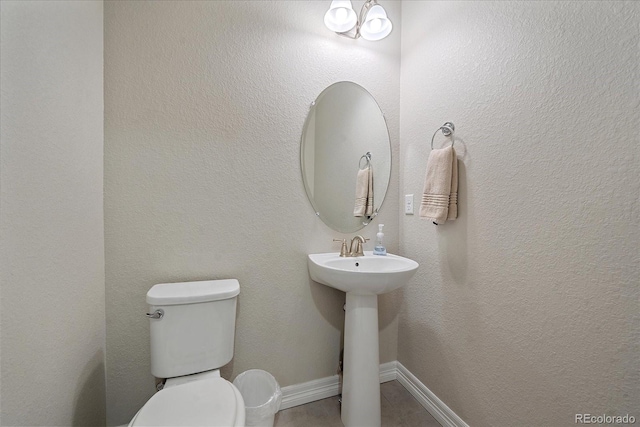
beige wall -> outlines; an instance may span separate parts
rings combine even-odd
[[[8,426],[36,426],[105,425],[105,389],[104,366],[105,338],[103,200],[103,10],[101,2],[4,1],[0,2],[1,156],[0,231],[2,235],[1,262],[1,301],[0,424]]]
[[[394,156],[390,193],[378,221],[363,234],[373,238],[377,222],[384,222],[387,247],[419,261],[421,268],[407,288],[381,298],[381,362],[398,359],[470,425],[571,425],[576,412],[640,415],[639,340],[639,135],[638,6],[633,3],[415,2],[385,2],[397,30],[383,42],[352,41],[328,34],[321,21],[328,2],[106,2],[105,6],[105,215],[107,276],[108,422],[125,423],[153,392],[144,295],[155,282],[237,277],[241,284],[234,361],[222,371],[228,379],[251,367],[270,370],[284,386],[334,374],[340,346],[344,295],[309,281],[305,254],[336,249],[330,239],[339,237],[314,216],[299,175],[299,140],[309,103],[328,85],[344,79],[360,83],[377,98],[389,124]],[[1,2],[1,204],[2,260],[0,377],[0,425],[83,425],[104,424],[104,276],[102,198],[102,4],[98,2]],[[456,123],[460,159],[460,219],[438,228],[416,216],[397,216],[403,195],[421,192],[430,134],[447,119]],[[402,35],[402,74],[400,70],[400,31]]]
[[[460,158],[460,218],[438,227],[415,216],[401,216],[401,253],[420,262],[421,268],[404,292],[399,328],[398,359],[471,426],[574,425],[574,413],[640,415],[640,382],[638,364],[640,329],[639,307],[640,183],[638,172],[640,166],[639,2],[425,2],[409,1],[402,4],[401,125],[401,194],[421,194],[430,136],[444,121],[454,121],[459,139],[455,145]]]
[[[145,294],[152,285],[159,282],[236,277],[241,282],[234,361],[222,371],[228,379],[247,369],[258,368],[272,372],[283,387],[335,374],[340,347],[344,294],[309,280],[306,263],[307,253],[339,250],[330,239],[340,236],[315,217],[301,181],[299,141],[309,105],[324,88],[337,81],[351,80],[367,88],[378,101],[388,120],[395,158],[392,170],[397,171],[400,31],[381,42],[354,41],[333,35],[324,27],[323,16],[328,6],[327,1],[227,2],[114,1],[105,3],[105,197],[108,423],[126,423],[154,392],[150,369]],[[397,359],[397,298],[392,295],[381,300],[382,362]],[[390,250],[398,250],[398,175],[395,171],[381,216]],[[400,20],[400,3],[389,3],[388,13]],[[366,237],[375,238],[376,225],[363,230]]]

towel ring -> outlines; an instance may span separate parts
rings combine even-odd
[[[362,156],[361,157],[359,161],[359,169],[363,169],[361,165],[362,159],[365,159],[366,161],[366,162],[365,166],[369,166],[371,161],[371,153],[369,152]]]
[[[435,131],[432,137],[431,143],[431,147],[432,151],[434,149],[433,147],[434,139],[438,131],[442,130],[443,135],[447,137],[449,137],[453,135],[455,128],[454,124],[451,122],[447,122]],[[455,141],[452,137],[452,142],[451,146],[453,147]]]

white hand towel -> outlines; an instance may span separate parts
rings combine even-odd
[[[452,145],[442,149],[435,149],[431,151],[428,159],[424,187],[420,209],[420,217],[429,219],[437,225],[445,222],[449,216],[453,220],[457,217],[457,187],[458,183],[457,170],[457,158]]]
[[[356,180],[356,186],[354,214],[355,217],[371,216],[373,213],[373,177],[372,168],[369,166],[364,169],[359,169]]]

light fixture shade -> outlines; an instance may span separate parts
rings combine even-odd
[[[386,12],[382,6],[375,4],[368,12],[365,17],[365,19],[360,29],[360,34],[364,39],[372,41],[380,40],[389,35],[392,30],[392,23],[388,18]]]
[[[345,32],[350,30],[357,24],[357,17],[350,0],[333,0],[329,9],[324,16],[324,23],[329,29],[335,32]]]

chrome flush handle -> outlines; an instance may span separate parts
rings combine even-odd
[[[164,312],[162,309],[158,309],[151,313],[146,313],[146,316],[152,319],[162,319],[163,315],[164,317]]]

